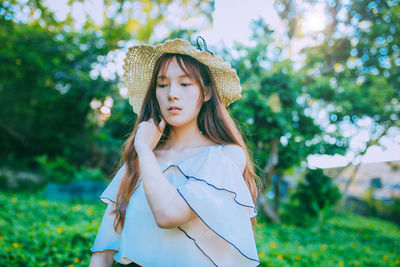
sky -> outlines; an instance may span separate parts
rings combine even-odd
[[[215,0],[215,10],[213,14],[213,24],[211,28],[204,30],[198,33],[207,41],[208,46],[213,46],[219,48],[223,46],[232,47],[234,41],[248,45],[252,45],[250,38],[251,33],[250,26],[251,21],[262,17],[275,32],[277,37],[285,30],[273,6],[273,0]],[[360,130],[350,143],[351,149],[345,156],[310,155],[308,158],[308,163],[310,167],[318,167],[323,168],[338,167],[346,165],[349,161],[354,160],[355,153],[362,149],[368,139],[369,134],[367,130]],[[366,163],[395,160],[400,160],[400,136],[398,132],[391,132],[391,138],[383,138],[381,143],[382,147],[373,146],[368,151],[363,158],[361,162]],[[85,17],[84,10],[90,10],[90,14],[97,23],[101,24],[103,15],[103,0],[87,0],[82,3],[78,3],[76,8],[72,9],[72,16],[78,21],[83,21]],[[309,10],[307,18],[303,26],[303,31],[310,31],[317,30],[324,24],[325,19],[320,10],[321,6],[317,6],[316,10]],[[64,20],[68,10],[66,5],[68,0],[47,0],[45,2],[48,7],[56,12],[57,19]],[[117,55],[117,64],[109,63],[109,72],[102,70],[94,70],[94,74],[111,75],[112,71],[121,72],[122,68],[123,55]],[[300,62],[302,58],[298,53],[302,47],[308,45],[307,40],[297,42],[294,47],[292,56],[292,60]],[[166,33],[167,29],[160,28],[156,34],[159,38]],[[373,123],[367,119],[361,123],[365,123],[367,128],[369,123]],[[179,13],[179,5],[174,10]],[[198,23],[196,20],[188,23]]]

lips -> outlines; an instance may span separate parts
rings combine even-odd
[[[182,109],[176,106],[170,106],[168,110],[180,110]]]

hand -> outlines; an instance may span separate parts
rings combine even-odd
[[[143,121],[139,123],[135,138],[134,144],[136,151],[140,150],[143,146],[150,148],[152,150],[154,150],[160,139],[165,128],[166,124],[165,120],[161,117],[160,116],[161,122],[160,120],[159,126],[161,131],[159,131],[155,124],[153,119],[152,118],[146,121]]]

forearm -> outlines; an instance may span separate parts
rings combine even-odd
[[[113,255],[117,252],[116,251],[108,250],[101,252],[97,252],[93,253],[91,258],[90,260],[89,267],[110,267],[113,265],[114,261]]]
[[[185,208],[185,207],[181,205],[186,205],[181,198],[175,187],[170,183],[164,175],[152,150],[147,147],[142,147],[137,150],[139,161],[140,175],[142,178],[144,191],[148,202],[156,221],[160,226],[164,226],[174,219],[179,219],[179,213],[184,212],[184,210],[179,211],[180,207]]]

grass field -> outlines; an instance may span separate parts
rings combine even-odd
[[[55,202],[43,199],[38,194],[24,193],[13,194],[1,192],[0,197],[0,208],[2,212],[0,219],[0,266],[88,266],[90,255],[89,249],[93,242],[105,207],[104,203]],[[328,220],[321,228],[302,228],[291,225],[265,223],[260,220],[256,227],[256,241],[262,266],[386,266],[400,266],[400,230],[398,226],[388,222],[372,218],[366,218],[354,215],[338,215]]]

